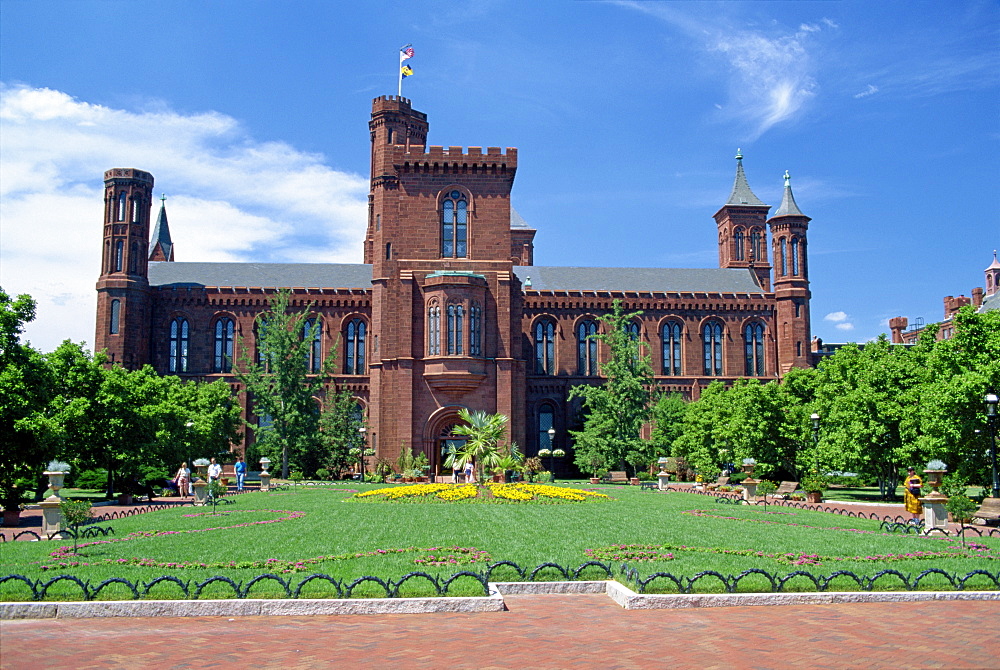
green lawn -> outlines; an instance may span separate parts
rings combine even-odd
[[[867,576],[887,567],[914,575],[932,567],[963,575],[977,569],[1000,571],[1000,538],[974,538],[982,551],[962,550],[958,540],[881,533],[877,522],[805,510],[724,505],[710,497],[681,493],[659,494],[622,486],[585,486],[613,497],[605,502],[539,504],[474,502],[364,502],[353,500],[351,491],[381,488],[369,485],[346,484],[321,487],[298,487],[288,492],[254,493],[233,497],[234,505],[220,506],[215,516],[210,508],[180,507],[112,521],[116,534],[80,549],[80,555],[54,558],[49,554],[73,542],[9,542],[1,545],[0,575],[15,573],[39,580],[69,573],[95,584],[110,577],[147,581],[166,574],[197,582],[218,574],[243,582],[270,571],[296,582],[315,571],[348,581],[366,575],[397,579],[415,569],[446,576],[463,569],[481,571],[489,561],[511,560],[530,570],[547,560],[573,569],[591,558],[591,551],[615,545],[646,545],[644,549],[606,549],[595,556],[618,567],[626,561],[646,575],[660,570],[689,577],[707,569],[734,575],[753,567],[782,575],[801,568],[821,575],[844,569]],[[9,581],[0,586],[0,599],[27,599],[25,586]],[[49,596],[78,597],[79,590],[66,583],[54,586]],[[176,587],[163,583],[149,597],[179,597]],[[227,586],[210,586],[200,597],[228,597]],[[471,548],[489,553],[488,559],[463,565]],[[797,565],[775,554],[818,554]],[[130,592],[116,586],[101,593],[103,599],[126,597]],[[452,556],[459,564],[431,565],[415,561]],[[476,593],[477,583],[456,584],[456,595]],[[493,581],[518,580],[513,570],[494,572]],[[261,597],[275,594],[272,586],[262,582],[252,593]],[[934,558],[885,558],[915,552],[934,552]],[[324,595],[324,584],[315,581],[306,595]],[[921,588],[941,587],[941,579],[923,581]],[[703,582],[698,591],[720,590],[718,584]],[[170,531],[164,535],[137,537],[129,533]],[[604,578],[599,570],[589,569],[584,578]],[[558,573],[549,569],[537,578],[555,579]],[[415,581],[410,595],[427,595]],[[987,588],[973,579],[965,588]],[[753,591],[753,577],[739,587]],[[652,553],[655,560],[639,562],[635,559]],[[790,582],[789,591],[807,586]],[[839,588],[858,588],[845,580]]]

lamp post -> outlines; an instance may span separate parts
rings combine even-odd
[[[366,438],[367,428],[363,425],[358,428],[361,442],[359,457],[359,482],[364,483],[365,471],[365,460]]]
[[[812,413],[810,417],[812,424],[812,429],[814,449],[815,467],[817,474],[819,473],[819,460],[818,445],[820,421],[820,415],[817,413]]]
[[[555,483],[556,479],[554,469],[554,440],[556,432],[554,427],[550,427],[547,432],[550,440],[549,448],[550,454],[549,461],[550,459],[550,483]]]
[[[984,399],[986,406],[987,420],[990,431],[991,439],[990,443],[992,474],[992,497],[996,498],[1000,498],[1000,480],[998,480],[997,459],[996,432],[998,397],[996,393],[987,393]]]

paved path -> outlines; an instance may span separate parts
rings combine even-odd
[[[508,612],[472,614],[364,615],[293,617],[111,619],[0,621],[0,669],[24,669],[62,667],[79,670],[129,668],[281,668],[499,668],[790,668],[996,669],[1000,667],[1000,603],[988,602],[883,603],[682,610],[623,610],[604,595],[507,596]]]

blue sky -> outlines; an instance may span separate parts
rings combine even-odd
[[[373,96],[395,93],[399,46],[412,42],[416,52],[403,92],[430,120],[429,144],[519,147],[513,205],[536,230],[537,264],[714,268],[718,262],[713,214],[730,194],[738,147],[755,194],[776,209],[787,169],[800,208],[813,219],[809,233],[813,331],[827,341],[863,341],[885,331],[892,315],[941,319],[943,295],[971,295],[1000,242],[996,204],[1000,122],[1000,2],[413,2],[347,3],[249,0],[128,2],[1,0],[0,13],[0,284],[8,293],[30,293],[39,300],[39,317],[26,333],[34,345],[48,351],[64,338],[93,342],[95,283],[99,269],[102,173],[110,167],[137,167],[155,174],[157,194],[165,193],[177,260],[361,262],[369,156],[367,122]]]

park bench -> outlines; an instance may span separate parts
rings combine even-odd
[[[640,490],[658,490],[658,482],[649,481],[645,481],[640,483]]]
[[[972,519],[983,519],[988,525],[992,522],[1000,522],[1000,498],[988,497],[984,499],[978,511],[973,515]]]
[[[782,481],[774,493],[772,497],[786,499],[797,490],[799,486],[799,482]]]
[[[719,487],[728,485],[730,481],[730,476],[721,476],[713,483],[709,483],[705,485],[705,490],[711,490],[715,489]]]
[[[629,483],[629,479],[625,471],[610,471],[608,474],[607,480],[609,483],[616,484],[616,483],[627,484]]]

